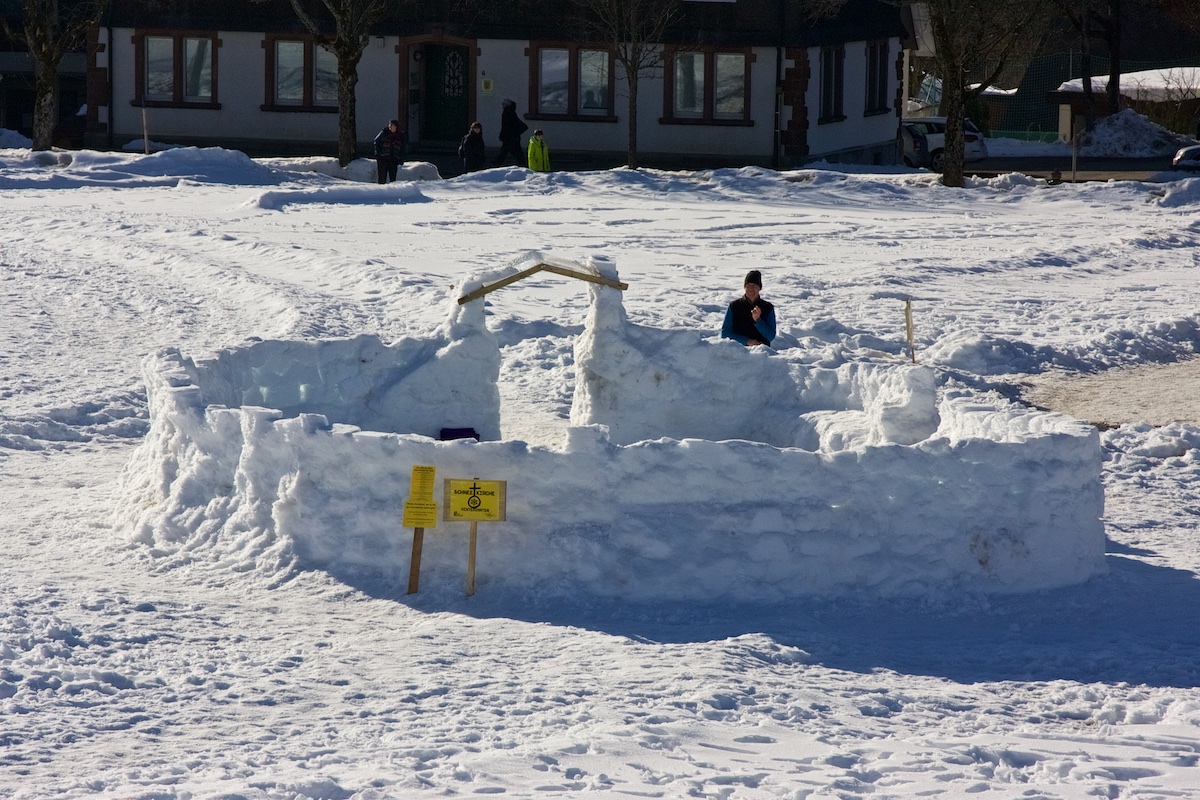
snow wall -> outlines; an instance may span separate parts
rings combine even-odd
[[[617,290],[591,284],[592,313],[576,347],[577,389],[566,439],[558,449],[499,439],[498,347],[484,324],[482,299],[452,306],[448,320],[430,340],[404,340],[389,347],[373,337],[317,342],[258,342],[194,362],[175,349],[161,351],[145,361],[152,429],[125,472],[124,524],[158,556],[183,562],[200,558],[282,579],[296,569],[323,569],[353,585],[383,580],[402,588],[408,573],[413,531],[400,527],[414,465],[436,466],[439,503],[442,477],[507,480],[507,521],[479,524],[478,592],[517,598],[619,596],[638,601],[683,599],[775,602],[814,593],[920,594],[948,588],[1026,592],[1080,582],[1104,570],[1099,440],[1095,429],[1069,418],[936,388],[929,368],[867,363],[824,369],[794,365],[769,350],[629,324]],[[421,592],[462,591],[469,526],[441,521],[425,535]],[[462,281],[458,297],[547,257],[535,252],[507,267]],[[434,439],[441,427],[475,427],[485,441]],[[615,278],[613,265],[598,259],[576,268]]]

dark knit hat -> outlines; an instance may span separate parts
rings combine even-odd
[[[752,283],[758,286],[761,291],[762,285],[761,272],[758,270],[751,270],[747,275],[743,285]]]

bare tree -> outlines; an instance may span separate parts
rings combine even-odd
[[[1122,0],[1057,0],[1062,12],[1070,22],[1079,38],[1081,57],[1081,75],[1085,100],[1085,114],[1088,130],[1093,127],[1097,114],[1097,105],[1093,95],[1091,81],[1093,74],[1092,65],[1093,41],[1103,42],[1109,65],[1106,92],[1106,113],[1113,114],[1120,110],[1121,53],[1122,29]]]
[[[1035,48],[1044,37],[1054,9],[1053,4],[1040,0],[925,0],[922,4],[912,0],[898,0],[911,5],[924,5],[927,11],[934,48],[934,59],[941,82],[941,113],[947,118],[944,151],[943,184],[960,188],[963,184],[964,158],[964,120],[966,104],[981,95],[1003,72],[1009,60],[1017,54]]]
[[[1170,18],[1194,33],[1200,34],[1200,4],[1193,0],[1157,0],[1157,3]]]
[[[35,90],[33,125],[33,150],[48,150],[52,148],[54,132],[58,119],[59,95],[58,71],[63,58],[69,53],[78,51],[84,46],[88,32],[98,23],[108,6],[108,0],[23,0],[24,14],[22,30],[15,31],[1,18],[6,35],[15,42],[23,43],[28,49],[34,66]]]
[[[397,3],[393,0],[319,0],[319,4],[302,0],[291,0],[291,4],[300,20],[315,38],[317,44],[336,56],[338,73],[338,161],[344,167],[357,157],[356,88],[358,80],[358,66],[372,29]],[[320,5],[332,20],[332,33],[328,24],[322,25],[312,7]]]
[[[623,72],[628,86],[628,133],[627,152],[628,166],[638,168],[637,142],[638,138],[637,116],[639,77],[652,75],[662,64],[661,47],[665,31],[678,16],[680,0],[574,0],[581,13],[583,27],[587,34],[610,49]]]
[[[801,20],[807,22],[812,22],[833,17],[839,13],[848,0],[795,0],[799,9]]]

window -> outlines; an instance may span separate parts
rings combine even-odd
[[[535,73],[532,84],[536,89],[530,105],[532,111],[525,117],[535,119],[568,117],[578,119],[613,121],[612,57],[609,51],[581,46],[563,45],[534,47],[536,56],[530,60]]]
[[[540,75],[537,111],[543,114],[567,114],[569,107],[569,76],[570,50],[545,48],[539,51],[540,61]]]
[[[747,52],[678,51],[668,54],[669,65],[666,74],[664,123],[750,124],[748,96],[749,92],[749,65],[754,57]]]
[[[288,111],[336,111],[338,102],[337,90],[338,78],[336,56],[310,38],[270,38],[264,43],[267,55],[267,94],[263,110]]]
[[[609,115],[609,72],[610,60],[608,51],[596,50],[581,50],[579,54],[579,94],[580,100],[579,113],[587,115]]]
[[[889,47],[887,41],[867,43],[867,78],[865,115],[885,113],[891,111],[891,105],[889,95]]]
[[[680,53],[675,56],[673,116],[701,118],[704,112],[704,55],[700,53]]]
[[[845,119],[843,108],[844,80],[844,49],[841,45],[834,47],[826,47],[821,49],[820,106],[818,124],[841,121]]]
[[[214,35],[166,32],[135,33],[135,68],[139,74],[134,105],[219,108],[216,102],[216,52],[220,42]]]

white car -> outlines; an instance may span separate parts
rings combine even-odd
[[[902,158],[905,165],[912,167],[927,167],[936,172],[942,172],[944,164],[944,143],[946,123],[946,117],[915,117],[902,119],[898,135],[902,143]],[[964,119],[964,157],[967,162],[980,160],[989,157],[984,135],[970,119]]]
[[[1173,168],[1181,170],[1192,171],[1200,171],[1200,145],[1194,145],[1179,149],[1174,156],[1172,163]]]

